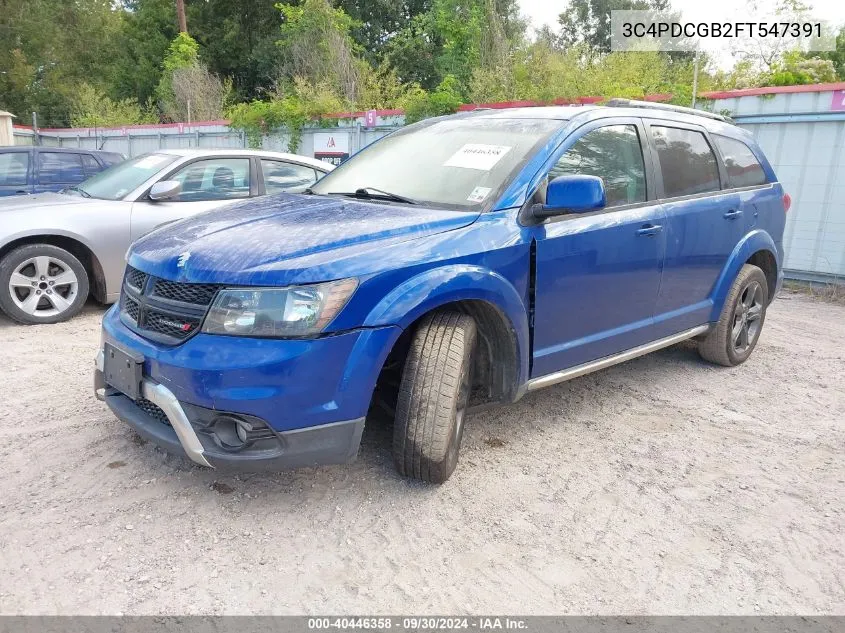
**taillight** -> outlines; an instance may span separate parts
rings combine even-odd
[[[783,198],[784,211],[787,212],[789,211],[792,202],[791,197],[788,193],[784,193]]]

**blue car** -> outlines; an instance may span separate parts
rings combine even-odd
[[[124,156],[114,152],[69,148],[20,146],[0,148],[0,197],[58,191],[78,184],[109,167],[124,160]]]
[[[400,474],[430,482],[444,482],[456,467],[466,415],[476,407],[515,401],[527,393],[693,338],[703,358],[728,367],[747,361],[759,339],[767,309],[782,282],[782,239],[789,200],[753,137],[720,116],[669,106],[614,100],[608,106],[546,107],[472,112],[427,120],[404,128],[367,147],[301,194],[279,194],[196,216],[147,235],[131,247],[120,301],[105,315],[94,389],[118,417],[151,441],[207,467],[259,470],[347,462],[355,458],[368,412],[382,408],[393,416],[393,457]]]

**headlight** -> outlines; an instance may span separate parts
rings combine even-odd
[[[347,302],[357,286],[357,279],[347,279],[321,284],[280,288],[245,288],[220,290],[203,323],[202,331],[207,333],[258,337],[291,338],[308,336],[321,332]]]

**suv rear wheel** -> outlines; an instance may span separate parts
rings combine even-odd
[[[51,324],[69,319],[81,310],[87,298],[89,290],[88,276],[82,263],[71,253],[63,249],[48,244],[31,244],[14,249],[0,261],[0,309],[13,320],[25,324]]]
[[[740,271],[731,288],[725,301],[719,321],[699,345],[699,353],[705,360],[725,366],[736,366],[748,359],[758,342],[765,318],[767,306],[769,302],[767,280],[762,270],[756,266],[745,264]]]
[[[414,334],[404,366],[396,409],[393,444],[393,455],[397,470],[403,475],[434,483],[441,483],[447,480],[456,467],[464,426],[464,421],[472,383],[472,363],[476,340],[476,324],[472,317],[455,311],[439,311],[425,318]]]

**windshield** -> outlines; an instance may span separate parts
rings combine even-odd
[[[153,154],[145,154],[110,167],[86,180],[75,188],[80,194],[100,199],[113,200],[121,199],[165,167],[176,161],[178,157],[173,155],[151,153]]]
[[[420,203],[470,210],[476,210],[494,198],[508,182],[516,169],[522,166],[536,144],[561,125],[561,121],[538,119],[459,118],[442,120],[401,130],[375,143],[328,174],[310,189],[317,194],[354,195],[356,191],[365,190],[375,197],[381,192],[383,198],[399,201],[402,197]]]

